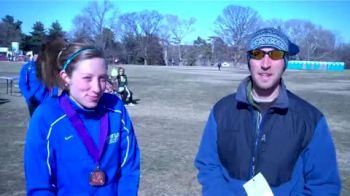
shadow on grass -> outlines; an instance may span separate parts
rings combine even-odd
[[[10,101],[11,100],[7,99],[0,98],[0,105],[5,103],[10,102]]]
[[[136,104],[138,104],[138,101],[142,100],[140,99],[133,99],[131,103]]]

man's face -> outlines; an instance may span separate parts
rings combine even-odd
[[[252,58],[250,58],[250,70],[253,82],[253,88],[260,91],[267,91],[271,92],[275,90],[279,85],[280,80],[284,71],[284,66],[285,63],[283,58],[276,60],[271,59],[268,54],[265,54],[263,58],[259,60]],[[267,52],[274,50],[276,50],[272,48],[261,48],[260,50]]]

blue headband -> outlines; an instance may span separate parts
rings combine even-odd
[[[96,50],[96,48],[83,48],[81,49],[80,49],[68,57],[68,58],[63,65],[63,70],[66,71],[66,69],[71,62],[83,51],[88,50]]]

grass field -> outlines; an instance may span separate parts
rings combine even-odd
[[[140,99],[137,105],[128,107],[135,129],[141,151],[142,160],[141,167],[141,178],[139,195],[200,195],[200,187],[196,179],[196,171],[193,165],[193,161],[198,148],[203,128],[212,105],[223,96],[235,91],[240,81],[249,74],[246,69],[227,68],[217,71],[216,67],[179,67],[137,66],[126,65],[126,70],[129,80],[130,87],[136,99]],[[324,113],[327,118],[337,150],[337,155],[343,186],[342,195],[350,195],[350,124],[348,123],[350,107],[349,101],[350,93],[350,71],[338,72],[294,71],[287,70],[284,77],[287,87],[303,98],[315,105]],[[6,85],[4,81],[0,81],[0,100],[4,100],[0,105],[0,130],[1,134],[0,143],[0,195],[24,195],[23,152],[24,141],[28,117],[26,106],[22,97],[17,93],[12,95],[6,94]],[[8,63],[0,63],[0,75],[17,75],[20,68],[20,64]]]

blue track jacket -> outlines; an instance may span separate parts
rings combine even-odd
[[[249,102],[247,98],[247,86],[250,80],[248,76],[240,85],[236,93],[228,96],[216,103],[210,114],[203,134],[198,153],[195,159],[195,165],[199,172],[198,179],[202,187],[202,192],[204,196],[248,195],[242,185],[259,172],[265,176],[275,196],[296,195],[340,195],[341,186],[336,159],[335,149],[325,117],[315,108],[287,90],[281,82],[280,95],[260,121],[258,126],[256,126],[257,119],[256,110]]]
[[[43,100],[47,97],[49,93],[49,89],[45,87],[45,85],[41,82],[43,81],[38,80],[36,72],[36,62],[31,60],[22,66],[22,68],[20,72],[19,81],[19,86],[21,94],[23,95],[28,105],[31,104],[37,105],[43,102]],[[33,101],[38,102],[36,103],[32,103]]]
[[[89,174],[96,169],[96,165],[87,150],[81,139],[64,112],[60,106],[58,98],[48,98],[39,106],[31,119],[26,138],[24,163],[25,169],[26,185],[27,195],[53,195],[76,196],[99,195],[103,196],[108,195],[137,195],[139,183],[140,169],[140,154],[133,128],[132,123],[123,102],[114,95],[108,94],[104,94],[95,110],[89,110],[83,109],[78,106],[71,100],[73,106],[79,114],[90,135],[97,146],[99,141],[100,117],[102,115],[97,116],[96,111],[101,112],[108,112],[109,128],[103,154],[100,163],[100,168],[106,175],[106,185],[99,187],[93,187],[89,185]],[[62,96],[67,96],[64,92]]]

